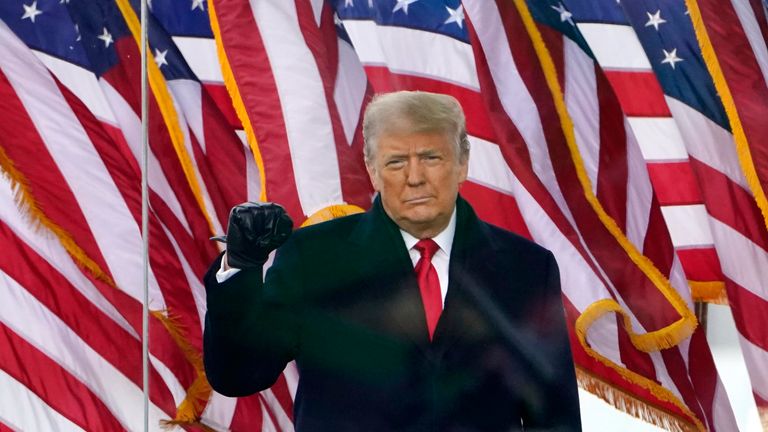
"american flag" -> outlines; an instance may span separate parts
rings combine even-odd
[[[211,391],[202,373],[199,353],[204,296],[199,277],[218,250],[206,238],[221,233],[229,206],[251,198],[283,203],[297,223],[307,224],[367,208],[372,195],[362,162],[360,120],[365,103],[374,92],[416,88],[452,94],[463,103],[472,144],[469,179],[461,191],[484,219],[532,238],[555,252],[560,264],[564,297],[580,384],[625,411],[670,429],[733,430],[737,428],[703,333],[692,312],[693,298],[731,302],[759,402],[767,400],[759,379],[764,376],[764,329],[766,229],[736,153],[729,114],[717,97],[718,84],[703,57],[683,1],[633,2],[442,0],[218,0],[150,1],[151,161],[151,422],[233,430],[291,430],[291,404],[298,376],[291,366],[272,389],[248,398],[230,399]],[[25,0],[0,3],[0,165],[5,176],[0,197],[0,233],[11,252],[0,258],[3,296],[0,305],[0,386],[9,400],[0,411],[0,429],[140,429],[140,361],[139,108],[138,0]],[[738,28],[765,30],[765,15],[753,0],[750,10],[759,26],[749,27],[740,14]],[[766,160],[754,139],[749,142],[756,171]],[[715,5],[699,3],[705,26]],[[733,88],[737,107],[765,109],[740,99]],[[761,58],[753,42],[749,57]],[[724,50],[712,34],[712,49]],[[723,67],[729,85],[736,79]]]

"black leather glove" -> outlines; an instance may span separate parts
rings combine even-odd
[[[247,202],[231,208],[226,236],[212,238],[212,239],[227,242],[227,260],[229,266],[242,269],[261,267],[266,261],[270,252],[276,249],[286,241],[292,232],[293,222],[281,205],[273,203],[262,203]]]

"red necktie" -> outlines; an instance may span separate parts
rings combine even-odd
[[[439,280],[436,270],[431,262],[432,255],[440,248],[432,239],[423,239],[418,241],[414,247],[420,252],[421,256],[415,267],[419,287],[425,312],[430,341],[431,341],[442,310],[442,298]]]

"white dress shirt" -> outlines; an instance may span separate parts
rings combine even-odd
[[[449,272],[450,254],[456,227],[456,210],[455,207],[448,225],[444,230],[431,239],[440,247],[431,259],[431,262],[437,272],[440,288],[443,307],[444,305],[447,293],[449,277]],[[400,232],[407,248],[414,267],[415,267],[421,256],[420,252],[414,247],[419,240],[410,234],[401,229]]]
[[[456,227],[456,209],[454,208],[452,215],[446,228],[432,239],[436,242],[439,248],[431,259],[432,265],[435,267],[440,285],[442,302],[444,306],[447,293],[449,276],[449,266],[451,249]],[[414,266],[415,267],[420,258],[420,252],[414,248],[419,239],[418,239],[401,229],[400,232]],[[218,283],[222,283],[240,271],[240,269],[231,267],[226,270],[224,266],[224,260],[222,259],[221,266],[216,274],[216,279]]]

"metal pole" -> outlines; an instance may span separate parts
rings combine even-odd
[[[142,135],[141,168],[142,176],[141,180],[142,200],[142,225],[143,289],[142,332],[142,382],[144,394],[144,431],[149,432],[149,288],[148,284],[149,278],[149,260],[148,203],[148,119],[149,112],[148,97],[148,76],[147,71],[148,49],[148,9],[147,0],[141,0],[141,113]]]

